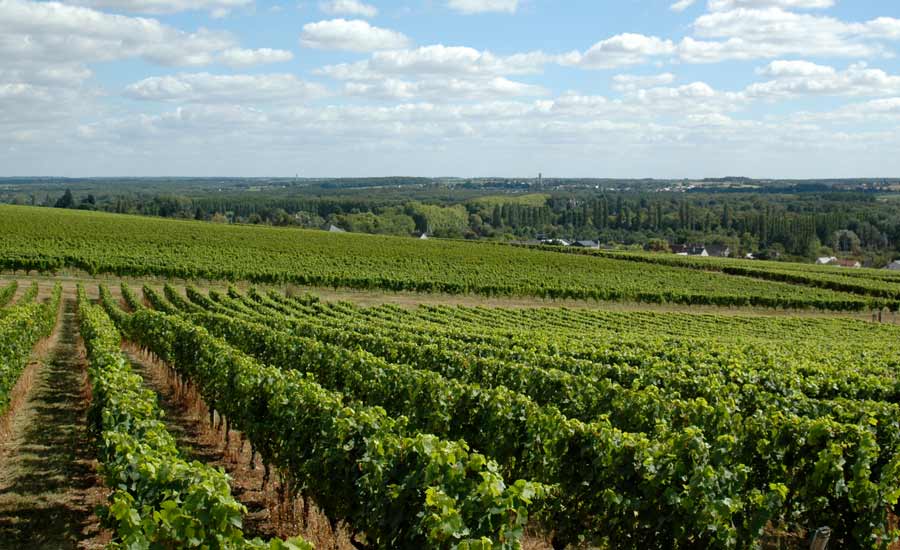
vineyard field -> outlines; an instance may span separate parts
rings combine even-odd
[[[706,548],[729,550],[808,548],[810,535],[828,526],[833,548],[897,549],[900,490],[900,326],[840,313],[796,310],[863,311],[898,304],[892,277],[870,272],[834,272],[788,264],[701,260],[649,254],[572,254],[496,244],[395,238],[2,206],[0,263],[6,270],[0,289],[0,434],[13,433],[11,451],[0,450],[0,534],[20,537],[27,515],[8,528],[1,518],[22,515],[35,495],[9,500],[3,493],[19,487],[8,458],[29,453],[28,426],[10,429],[23,414],[54,432],[59,421],[31,390],[53,401],[55,391],[84,406],[85,437],[104,504],[88,511],[113,547],[308,550],[313,547],[370,549],[433,548],[461,550]],[[328,289],[431,293],[426,299],[368,304],[328,299]],[[76,369],[68,383],[34,376],[47,368],[37,358],[49,349],[56,369]],[[345,540],[339,544],[311,527],[310,509]],[[469,294],[468,304],[493,296],[490,305],[450,305],[449,294]],[[251,514],[269,514],[268,532],[244,522]],[[249,507],[247,479],[262,496],[261,509]],[[532,297],[526,306],[503,306],[501,296]],[[536,298],[576,298],[578,307],[561,307]],[[21,479],[36,479],[36,461],[25,459]],[[168,416],[183,408],[200,420]],[[670,312],[641,302],[678,304]]]
[[[754,261],[720,258],[686,257],[671,254],[595,251],[580,249],[563,249],[554,246],[552,250],[607,259],[627,260],[652,265],[661,265],[747,277],[768,281],[784,282],[803,286],[835,290],[854,294],[884,298],[894,300],[900,297],[900,274],[885,269],[852,269],[830,266],[768,261]]]
[[[785,282],[670,265],[646,264],[615,258],[569,255],[490,244],[435,240],[417,241],[399,238],[248,226],[224,226],[206,223],[87,212],[24,207],[0,206],[0,267],[7,270],[52,272],[69,268],[124,276],[155,276],[268,283],[383,290],[536,297],[742,307],[794,308],[860,311],[885,307],[897,310],[899,302],[895,292],[871,293],[831,289],[792,280]]]
[[[868,547],[892,540],[891,511],[900,493],[900,430],[896,422],[900,386],[896,382],[898,327],[837,319],[759,318],[669,313],[610,313],[553,308],[521,309],[432,306],[410,310],[388,305],[363,309],[348,303],[322,303],[312,296],[292,298],[273,292],[225,293],[143,287],[144,298],[158,313],[146,309],[136,294],[124,287],[123,295],[137,312],[129,314],[104,290],[104,305],[132,337],[187,367],[197,351],[178,351],[181,339],[205,330],[267,366],[305,375],[359,407],[381,407],[392,417],[405,419],[408,431],[464,441],[496,462],[499,475],[546,488],[546,494],[531,504],[531,513],[560,545],[585,541],[611,548],[641,548],[701,545],[722,548],[749,548],[782,531],[803,533],[828,524],[846,547]],[[222,401],[222,388],[210,380],[209,399]]]

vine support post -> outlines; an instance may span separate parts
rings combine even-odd
[[[810,546],[810,550],[826,550],[832,531],[829,527],[819,527],[814,534]]]

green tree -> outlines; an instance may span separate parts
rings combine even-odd
[[[57,200],[55,204],[55,208],[73,208],[75,204],[74,198],[70,189],[66,189],[65,194]]]

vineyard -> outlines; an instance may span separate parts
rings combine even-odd
[[[531,308],[361,306],[257,289],[220,291],[146,285],[138,292],[123,283],[119,289],[101,285],[95,301],[80,286],[74,298],[93,397],[89,416],[103,485],[111,489],[100,519],[121,547],[310,548],[302,538],[250,538],[240,528],[247,508],[232,495],[227,474],[182,455],[152,392],[133,368],[121,342],[131,342],[169,367],[181,385],[194,388],[208,406],[210,422],[251,447],[251,455],[286,492],[313,500],[329,519],[346,525],[357,548],[519,548],[525,539],[544,540],[553,547],[648,548],[754,548],[804,539],[825,525],[840,548],[886,548],[900,537],[893,512],[900,497],[900,386],[896,379],[898,326],[843,319]],[[2,287],[3,389],[8,394],[36,342],[51,332],[62,298],[59,284],[50,292],[12,283]]]
[[[380,514],[396,505],[391,497],[360,491],[360,479],[329,479],[325,486],[308,463],[295,461],[312,442],[296,434],[298,421],[320,427],[295,409],[316,410],[311,402],[291,403],[291,412],[276,412],[272,390],[262,388],[296,372],[317,380],[316,393],[338,392],[359,414],[369,410],[406,420],[400,430],[442,438],[445,453],[450,441],[464,440],[488,458],[474,461],[497,476],[497,487],[507,487],[492,503],[476,486],[451,485],[441,475],[428,480],[427,488],[396,483],[416,478],[401,470],[389,486],[402,494],[441,495],[441,510],[457,520],[456,530],[482,534],[482,544],[506,547],[524,522],[526,504],[540,523],[552,531],[556,546],[585,542],[616,548],[683,547],[749,547],[775,528],[798,531],[829,524],[847,546],[872,547],[891,541],[890,511],[900,494],[895,356],[890,350],[897,330],[849,321],[764,321],[670,314],[610,315],[552,309],[526,311],[436,307],[410,312],[391,307],[365,309],[255,292],[204,295],[190,287],[185,297],[169,286],[163,294],[145,286],[145,298],[157,311],[147,310],[126,290],[135,314],[124,313],[106,292],[105,305],[129,337],[182,369],[182,374],[200,384],[205,398],[251,440],[267,462],[323,500],[344,495],[325,509],[375,536]],[[448,529],[428,530],[416,524],[374,539],[379,543],[458,544]],[[379,444],[378,472],[397,472],[389,450],[403,445]],[[779,350],[770,348],[772,334],[790,329],[795,341]],[[202,357],[208,352],[218,358],[242,352],[250,355],[245,366]],[[239,382],[262,363],[277,370],[254,377],[255,387]],[[354,501],[383,502],[373,511],[356,516]],[[600,344],[576,336],[589,326],[599,327]],[[865,334],[864,339],[836,347],[834,335]],[[511,520],[483,523],[493,509]],[[412,508],[402,514],[408,518],[429,517]],[[353,460],[369,465],[374,460],[365,454]],[[728,334],[729,343],[717,343],[716,333]],[[464,513],[472,501],[484,506]],[[309,394],[298,386],[290,392]],[[286,416],[287,424],[271,423]]]
[[[445,292],[524,295],[749,306],[858,310],[895,304],[892,277],[866,271],[847,275],[786,264],[696,261],[665,256],[575,254],[459,242],[429,242],[251,227],[231,227],[73,212],[62,214],[3,207],[3,222],[21,229],[3,232],[2,263],[16,273],[0,285],[0,433],[14,443],[0,448],[0,542],[34,540],[24,526],[37,521],[14,510],[36,500],[25,482],[43,476],[8,465],[30,448],[13,420],[25,417],[53,432],[56,419],[31,401],[82,383],[67,399],[84,405],[85,440],[69,443],[88,450],[101,500],[82,512],[92,517],[103,545],[82,547],[259,549],[368,548],[538,549],[807,548],[814,533],[830,528],[830,548],[896,548],[900,541],[897,513],[900,496],[900,326],[837,316],[646,310],[613,311],[590,307],[359,304],[330,300],[283,283]],[[222,462],[195,452],[201,435],[191,433],[170,400],[194,411]],[[310,509],[345,539],[339,543],[311,530]],[[135,283],[89,280],[89,274],[171,277]],[[263,530],[247,522],[251,514],[274,516],[290,520]],[[34,375],[55,365],[76,375],[67,382]],[[249,475],[268,501],[251,501],[245,480]],[[55,281],[49,273],[81,269]],[[49,349],[53,358],[41,368],[39,359]]]
[[[826,266],[767,261],[752,261],[717,258],[686,257],[669,254],[655,254],[624,252],[595,251],[591,250],[553,247],[553,251],[636,262],[652,265],[660,265],[712,272],[826,289],[867,296],[896,300],[900,295],[900,275],[893,271],[872,269],[844,269]]]
[[[89,273],[136,277],[157,276],[176,278],[305,285],[324,287],[459,294],[719,306],[858,311],[886,308],[898,310],[900,298],[891,281],[840,280],[822,275],[793,275],[773,267],[699,269],[670,262],[667,255],[656,260],[636,262],[634,257],[585,256],[491,244],[436,240],[416,241],[400,238],[249,226],[220,226],[213,224],[76,211],[0,206],[0,268],[11,271],[52,273],[72,269]]]

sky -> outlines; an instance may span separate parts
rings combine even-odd
[[[449,176],[671,178],[742,176],[765,178],[900,177],[900,0],[318,0],[295,2],[260,0],[0,0],[0,176]]]

